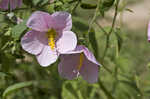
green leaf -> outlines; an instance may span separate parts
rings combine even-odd
[[[80,31],[85,32],[87,31],[89,27],[88,28],[88,23],[82,19],[78,17],[72,17],[73,21],[73,27],[75,27],[75,29]]]
[[[84,9],[94,9],[98,6],[96,5],[94,5],[85,3],[81,3],[80,7]]]
[[[26,22],[28,20],[24,20],[23,22],[17,25],[12,28],[12,37],[16,39],[20,39],[19,38],[23,32],[27,29]]]
[[[102,0],[103,2],[103,7],[108,8],[110,8],[113,4],[115,0]]]
[[[78,83],[77,82],[69,81],[68,81],[64,83],[62,89],[62,93],[61,91],[62,97],[64,99],[79,99],[80,97],[78,95],[78,89],[77,91]]]
[[[35,6],[40,3],[41,3],[41,0],[33,0],[32,3],[33,1],[33,5],[35,5]]]
[[[0,72],[0,77],[5,77],[10,75],[8,73]]]
[[[100,52],[98,50],[98,46],[95,34],[95,30],[92,28],[89,33],[89,40],[94,51],[94,55],[95,55],[97,59],[99,54],[98,52]]]
[[[2,97],[4,98],[2,99],[6,99],[6,98],[9,94],[14,92],[19,89],[33,85],[34,81],[29,81],[27,82],[23,82],[15,84],[10,86],[4,91]]]
[[[68,83],[68,85],[67,83],[65,87],[74,97],[79,98],[77,92],[76,91],[70,83]]]
[[[120,80],[118,81],[126,85],[127,85],[135,90],[139,93],[141,93],[135,82],[128,81],[124,80]]]
[[[49,0],[34,0],[32,1],[34,6],[39,6],[49,2]]]
[[[100,2],[100,6],[99,9],[102,16],[104,16],[105,11],[109,10],[114,3],[115,0],[103,0]]]
[[[24,4],[29,6],[30,4],[30,7],[33,3],[33,0],[23,0],[23,2]]]

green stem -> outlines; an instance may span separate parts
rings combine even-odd
[[[78,0],[78,1],[74,7],[71,11],[71,14],[73,14],[78,6],[80,4],[81,0]]]
[[[106,36],[108,34],[102,26],[96,21],[95,23],[97,24],[102,31],[104,33],[105,33]]]
[[[99,78],[99,86],[101,89],[101,91],[102,89],[105,95],[106,95],[108,99],[115,99],[105,87]]]
[[[89,28],[87,34],[87,42],[89,45],[89,33],[91,30],[93,24],[97,16],[98,10],[99,12],[100,0],[98,0],[96,9],[93,17],[89,25]]]
[[[120,0],[117,0],[115,6],[115,12],[112,24],[111,28],[107,35],[106,40],[106,45],[102,59],[103,61],[107,53],[109,46],[110,36],[113,31],[115,24],[118,12],[118,7]]]

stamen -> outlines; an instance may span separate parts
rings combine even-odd
[[[80,55],[79,64],[77,68],[78,72],[80,70],[83,64],[84,56],[84,54],[82,52]]]
[[[47,33],[48,37],[48,44],[51,48],[53,51],[55,47],[55,39],[56,33],[54,29],[50,29],[50,31],[49,29]]]

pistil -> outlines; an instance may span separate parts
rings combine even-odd
[[[78,72],[81,68],[83,64],[84,56],[84,54],[82,53],[80,53],[79,62],[79,64],[77,68]]]

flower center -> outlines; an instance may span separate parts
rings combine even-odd
[[[56,31],[53,29],[49,29],[51,30],[48,30],[47,34],[48,40],[48,44],[51,48],[53,51],[55,47],[55,43]]]
[[[82,53],[80,53],[79,64],[77,68],[78,72],[80,70],[83,64],[84,56],[84,54]]]

